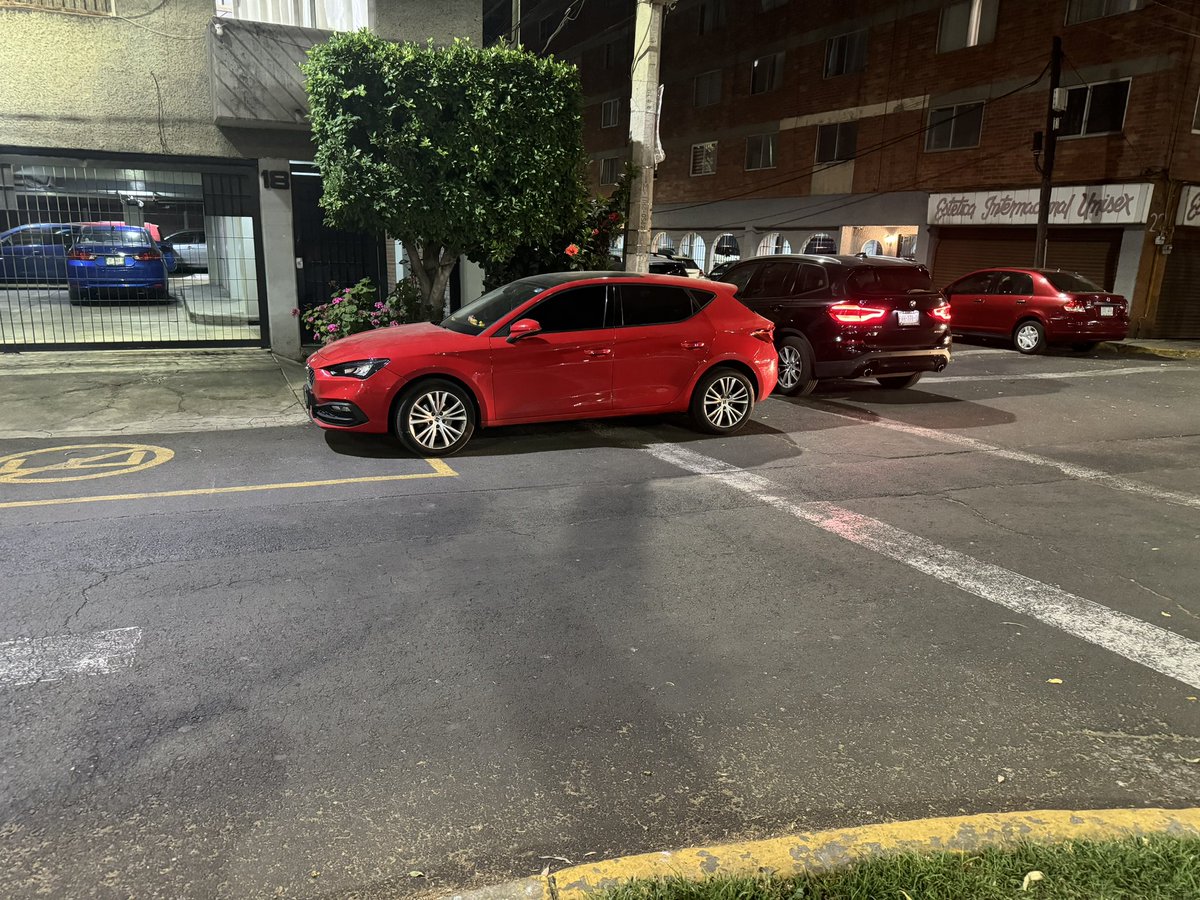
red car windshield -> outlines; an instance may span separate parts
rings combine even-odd
[[[525,281],[516,281],[496,289],[465,306],[441,322],[441,327],[463,334],[477,335],[521,305],[544,290],[542,286]]]
[[[1056,290],[1066,293],[1099,293],[1103,290],[1083,277],[1073,273],[1061,272],[1055,272],[1045,274],[1046,279]]]

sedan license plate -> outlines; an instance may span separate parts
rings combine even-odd
[[[1100,315],[1103,317],[1109,317],[1114,316],[1115,312],[1115,308],[1111,306],[1100,306]]]
[[[897,310],[898,322],[899,326],[911,326],[918,325],[920,320],[920,312],[917,310]]]
[[[105,265],[114,266],[123,266],[125,263],[125,258],[120,256],[114,257],[105,257]]]

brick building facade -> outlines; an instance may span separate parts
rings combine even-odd
[[[1200,202],[1189,186],[1200,183],[1200,134],[1196,99],[1200,86],[1200,3],[1193,0],[847,0],[820,4],[798,0],[679,0],[663,18],[660,138],[666,156],[658,169],[655,188],[655,240],[697,258],[706,270],[724,259],[773,252],[831,250],[910,256],[929,264],[941,285],[977,266],[1032,262],[1038,183],[1032,139],[1045,123],[1051,37],[1061,35],[1066,57],[1062,77],[1066,103],[1058,148],[1049,260],[1077,270],[1130,298],[1136,335],[1200,338],[1200,226]],[[525,0],[517,11],[522,43],[578,64],[585,94],[585,140],[597,189],[612,179],[628,155],[629,72],[633,56],[635,0],[589,3]]]

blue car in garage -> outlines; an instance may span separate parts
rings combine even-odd
[[[53,223],[38,223],[18,226],[0,233],[0,281],[36,284],[61,283],[67,280],[67,252],[78,238],[83,226],[79,224]]]
[[[99,224],[84,224],[76,241],[66,255],[68,292],[73,304],[86,299],[119,299],[136,294],[158,299],[168,298],[168,272],[162,251],[145,228],[139,226]]]

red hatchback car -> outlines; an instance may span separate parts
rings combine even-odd
[[[1050,343],[1070,344],[1078,351],[1092,350],[1099,341],[1116,341],[1126,338],[1128,327],[1128,304],[1123,296],[1106,292],[1078,274],[1048,269],[997,268],[979,271],[963,277],[946,288],[944,292],[951,305],[954,333],[1006,337],[1023,354],[1039,354]]]
[[[307,361],[306,401],[313,420],[322,428],[373,433],[395,433],[412,451],[423,456],[445,456],[462,449],[477,427],[638,414],[689,412],[699,429],[728,435],[746,424],[756,401],[767,397],[775,386],[778,370],[771,323],[738,303],[732,286],[679,277],[645,276],[615,272],[555,273],[518,280],[485,295],[439,323],[397,326],[356,334],[323,347]]]

